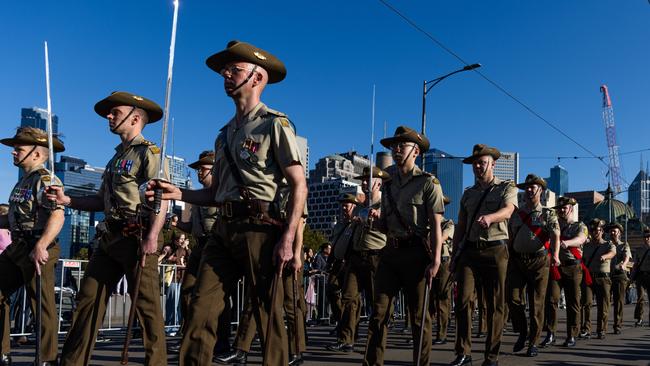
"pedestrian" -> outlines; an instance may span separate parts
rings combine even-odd
[[[544,323],[544,307],[549,275],[549,269],[551,265],[555,266],[559,265],[559,252],[560,228],[557,215],[553,209],[541,206],[541,195],[547,187],[546,180],[533,174],[529,174],[524,182],[517,184],[517,188],[525,190],[524,197],[525,205],[517,210],[510,220],[509,226],[511,235],[510,248],[511,255],[508,267],[508,295],[513,326],[519,336],[513,348],[513,352],[520,352],[528,341],[527,357],[534,357],[538,355],[537,345]],[[529,326],[526,320],[526,298],[528,298],[529,316]]]
[[[221,130],[215,142],[215,174],[211,187],[196,191],[180,189],[166,182],[151,181],[147,195],[152,198],[154,189],[163,189],[163,198],[184,201],[192,204],[217,206],[219,217],[212,229],[211,236],[203,250],[203,255],[189,313],[189,318],[180,351],[179,365],[206,365],[212,361],[213,348],[217,337],[218,316],[224,311],[227,295],[234,287],[243,271],[251,288],[258,331],[265,347],[275,350],[265,356],[263,365],[288,365],[288,343],[282,313],[282,297],[272,298],[272,293],[283,293],[282,281],[275,283],[275,276],[293,257],[292,247],[303,209],[307,191],[305,176],[293,127],[286,115],[268,108],[260,99],[267,84],[278,83],[284,79],[286,72],[284,64],[270,53],[245,42],[231,41],[224,50],[209,57],[205,63],[224,78],[224,90],[235,104],[235,115]],[[284,221],[280,218],[278,196],[280,184],[289,186],[289,210]],[[270,315],[273,321],[268,329],[267,322]]]
[[[55,301],[55,277],[54,268],[60,256],[60,247],[56,238],[64,223],[64,207],[59,204],[53,204],[43,193],[52,186],[61,186],[61,181],[55,176],[51,177],[50,172],[44,165],[49,156],[48,141],[48,133],[40,129],[29,127],[20,127],[13,137],[0,140],[2,144],[12,147],[13,164],[19,168],[23,175],[11,191],[8,210],[0,216],[0,228],[11,230],[11,243],[0,255],[0,314],[0,346],[0,365],[11,365],[10,346],[9,302],[12,294],[24,285],[32,309],[36,309],[37,297],[42,299],[42,320],[40,326],[40,349],[35,350],[40,353],[41,365],[56,365],[58,349],[58,319]],[[52,141],[54,152],[61,152],[65,150],[63,143],[54,136]],[[38,294],[37,277],[40,277],[41,289]]]
[[[638,296],[637,303],[635,307],[635,327],[643,326],[644,300],[643,294],[649,295],[650,293],[650,228],[644,228],[643,232],[644,240],[644,244],[635,250],[634,263],[634,268],[631,274],[631,280],[636,282],[636,286],[638,290]],[[649,320],[648,324],[650,325],[650,314],[647,320]]]
[[[380,141],[383,146],[390,149],[395,165],[389,172],[392,178],[385,183],[381,201],[381,210],[371,210],[371,218],[376,219],[375,226],[387,234],[387,243],[381,254],[375,277],[375,300],[372,314],[368,327],[368,337],[363,365],[383,365],[393,300],[402,288],[407,296],[411,320],[413,347],[412,362],[419,366],[430,364],[431,336],[432,326],[428,306],[424,306],[428,288],[439,271],[441,252],[441,223],[444,210],[443,195],[440,183],[434,176],[421,170],[415,163],[418,156],[428,151],[430,145],[427,138],[407,126],[399,126],[392,137],[385,138]]]
[[[560,224],[559,279],[549,275],[549,283],[547,288],[545,318],[545,327],[547,331],[547,335],[540,345],[543,349],[556,343],[555,333],[557,326],[557,312],[560,299],[561,290],[564,290],[566,306],[566,316],[567,336],[563,346],[568,347],[575,347],[580,325],[580,304],[581,294],[580,287],[585,269],[582,260],[582,252],[581,248],[587,239],[588,233],[587,227],[581,222],[575,220],[575,214],[574,209],[577,202],[573,197],[558,197],[556,207]]]
[[[53,190],[51,197],[64,206],[83,211],[104,211],[107,229],[86,268],[77,299],[77,304],[72,324],[63,347],[61,361],[62,365],[87,365],[112,292],[124,274],[129,284],[134,284],[138,266],[143,264],[140,288],[129,286],[129,293],[132,299],[138,290],[136,306],[138,319],[142,327],[146,365],[166,365],[167,361],[163,315],[160,303],[160,290],[157,254],[162,244],[161,231],[165,221],[165,214],[157,214],[142,203],[139,187],[157,176],[160,166],[159,148],[152,142],[145,139],[142,132],[146,125],[161,120],[163,113],[159,105],[148,99],[132,93],[120,91],[113,93],[95,104],[95,112],[100,116],[107,119],[109,130],[120,137],[120,143],[115,148],[115,153],[106,167],[98,194],[83,196],[67,196],[60,187]],[[166,212],[167,201],[161,203],[161,212]],[[138,235],[141,229],[143,233],[141,242]]]
[[[622,240],[623,227],[620,223],[614,222],[607,225],[606,229],[609,233],[611,242],[616,248],[616,254],[611,260],[612,299],[613,303],[613,326],[614,334],[621,334],[623,321],[623,308],[625,296],[629,281],[628,276],[628,270],[627,266],[632,257],[630,247],[628,243]]]
[[[518,204],[515,183],[511,181],[503,181],[494,175],[495,164],[501,155],[498,149],[482,144],[475,144],[471,155],[462,161],[466,164],[471,164],[476,182],[473,186],[466,189],[461,199],[459,215],[454,237],[454,255],[451,266],[452,272],[456,272],[458,291],[456,309],[456,320],[457,330],[455,347],[456,359],[449,365],[458,366],[471,363],[471,301],[476,282],[479,281],[485,296],[487,315],[487,334],[483,366],[497,365],[504,323],[505,293],[505,283],[508,260],[508,252],[507,243],[509,236],[507,228],[509,220]]]
[[[441,345],[446,344],[448,325],[451,314],[451,303],[453,282],[453,278],[449,270],[449,265],[453,249],[453,237],[455,229],[454,220],[444,217],[441,224],[442,236],[441,264],[438,274],[434,280],[434,284],[431,289],[431,300],[429,308],[432,319],[436,319],[436,329],[435,327],[436,336],[433,342],[434,345]],[[451,201],[448,196],[444,196],[444,204],[448,205]]]
[[[583,247],[583,256],[586,266],[590,272],[592,283],[590,287],[583,278],[581,290],[582,291],[581,314],[581,328],[579,336],[580,339],[591,339],[591,310],[594,294],[596,298],[597,310],[597,335],[598,339],[604,339],[607,328],[608,315],[610,304],[610,293],[612,284],[610,276],[611,259],[616,255],[616,247],[610,242],[603,239],[605,220],[594,218],[589,224],[590,235],[589,240]]]

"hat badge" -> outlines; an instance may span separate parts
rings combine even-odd
[[[143,99],[143,98],[139,96],[135,96],[134,94],[133,99],[134,99],[138,101],[142,101]]]
[[[257,51],[256,50],[253,54],[259,59],[261,60],[265,60],[268,58],[265,56],[261,53]]]
[[[44,142],[48,140],[45,138],[36,138],[35,137],[36,141],[40,142]]]

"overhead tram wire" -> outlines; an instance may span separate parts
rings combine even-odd
[[[476,69],[472,70],[489,83],[518,104],[534,116],[542,121],[557,132],[575,144],[594,158],[598,160],[603,164],[609,168],[608,164],[604,161],[604,157],[597,155],[585,146],[567,134],[554,124],[545,118],[525,103],[494,81],[489,78],[483,73]],[[415,29],[423,34],[441,48],[465,65],[469,67],[469,63],[456,53],[437,39],[427,31],[421,27],[385,0],[377,0],[404,20]]]

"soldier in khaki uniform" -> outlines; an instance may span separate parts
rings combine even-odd
[[[187,320],[190,301],[197,279],[199,266],[204,246],[208,239],[212,227],[217,218],[217,208],[215,207],[193,205],[191,209],[190,222],[179,222],[175,225],[178,229],[191,234],[196,240],[196,245],[192,248],[183,277],[181,288],[181,317],[183,320],[183,325],[179,333],[182,334]],[[199,183],[205,188],[210,187],[212,183],[213,175],[212,170],[214,165],[215,157],[213,151],[204,151],[200,153],[198,160],[188,164],[189,167],[196,170]],[[230,312],[227,308],[221,316],[218,334],[218,340],[215,346],[215,352],[219,353],[229,350],[230,322]],[[169,347],[168,351],[177,353],[180,349],[180,339],[178,343]]]
[[[595,218],[589,223],[590,235],[589,240],[583,247],[583,256],[585,264],[590,272],[593,283],[589,287],[583,279],[582,285],[581,328],[579,338],[584,339],[591,339],[591,318],[590,318],[592,303],[594,294],[596,295],[597,311],[597,337],[604,340],[607,329],[607,323],[610,301],[611,280],[610,275],[610,264],[611,260],[616,254],[616,248],[612,243],[604,240],[603,235],[605,223],[603,220]]]
[[[244,271],[246,281],[250,286],[258,332],[264,344],[272,350],[264,361],[264,365],[288,365],[288,342],[282,314],[282,296],[276,296],[272,304],[271,296],[275,274],[292,260],[294,239],[302,216],[307,190],[303,167],[293,128],[286,115],[268,108],[261,100],[261,95],[267,84],[280,82],[286,75],[284,64],[270,53],[244,42],[230,41],[225,49],[209,57],[205,64],[224,77],[224,90],[235,104],[236,114],[221,130],[215,141],[215,154],[220,157],[216,162],[212,187],[196,191],[182,190],[170,184],[158,181],[150,182],[148,196],[154,196],[153,188],[163,188],[163,198],[180,200],[199,205],[217,205],[220,216],[205,247],[195,290],[190,307],[188,323],[181,347],[179,365],[206,365],[212,361],[212,348],[217,336],[218,315],[224,310],[226,297]],[[282,220],[280,197],[285,178],[289,188],[286,220]],[[282,281],[277,282],[277,294],[284,293]],[[272,325],[267,327],[268,316],[272,316]]]
[[[567,347],[575,347],[576,343],[575,337],[578,336],[579,328],[580,305],[581,293],[580,288],[583,276],[581,245],[587,240],[588,231],[586,226],[581,222],[577,222],[573,220],[574,206],[578,203],[571,197],[559,197],[555,208],[558,212],[560,227],[560,250],[559,254],[560,264],[559,269],[560,279],[556,280],[549,276],[549,284],[547,290],[545,325],[548,331],[546,338],[541,342],[541,347],[546,347],[556,343],[555,333],[557,326],[557,312],[561,290],[563,288],[566,301],[567,323],[567,338],[563,345]]]
[[[559,264],[559,256],[560,227],[555,210],[541,206],[541,194],[548,187],[545,180],[533,174],[529,174],[524,182],[517,185],[518,188],[525,190],[525,206],[518,209],[512,217],[510,222],[511,242],[508,272],[508,282],[510,311],[514,330],[520,333],[512,352],[518,352],[524,348],[528,339],[528,345],[527,356],[534,357],[538,355],[537,344],[542,330],[544,319],[544,306],[549,274],[549,266]],[[527,294],[530,314],[530,329],[528,329],[525,312],[526,303]]]
[[[623,319],[623,308],[627,286],[629,281],[628,276],[627,266],[632,257],[630,247],[628,243],[622,241],[621,237],[623,232],[623,228],[621,224],[613,222],[609,224],[605,229],[609,231],[611,243],[616,247],[616,255],[612,258],[611,263],[612,294],[613,308],[613,324],[614,334],[621,334]]]
[[[636,284],[639,298],[635,307],[635,328],[643,325],[644,302],[643,293],[650,294],[650,229],[644,228],[643,234],[644,238],[644,244],[636,249],[634,255],[634,264],[635,268],[633,270],[634,278],[631,279],[636,282]]]
[[[165,337],[160,299],[160,292],[157,255],[162,243],[161,231],[165,220],[165,214],[157,215],[141,203],[140,186],[158,175],[160,164],[159,149],[155,144],[144,139],[141,133],[147,123],[152,123],[161,119],[163,112],[159,105],[146,98],[126,92],[115,92],[97,103],[94,108],[98,115],[107,118],[111,132],[119,136],[121,143],[115,147],[116,152],[107,165],[99,192],[95,195],[72,197],[65,195],[61,188],[53,188],[49,197],[70,208],[86,211],[104,211],[108,231],[102,238],[87,267],[77,297],[77,304],[72,324],[62,351],[62,365],[84,365],[88,364],[98,331],[101,326],[108,301],[119,280],[125,275],[129,284],[134,284],[138,265],[144,262],[136,309],[137,316],[143,328],[146,365],[165,365],[167,361]],[[139,243],[137,225],[143,221],[143,241]],[[129,286],[129,295],[134,296],[135,286]],[[161,212],[166,212],[167,203],[162,201]]]
[[[450,268],[455,269],[458,283],[458,301],[456,305],[457,332],[455,348],[456,358],[450,365],[457,366],[471,363],[471,301],[477,279],[479,278],[484,289],[487,306],[487,333],[484,366],[497,364],[504,323],[505,293],[505,283],[508,260],[508,221],[517,207],[517,189],[512,181],[503,181],[493,175],[496,161],[500,156],[498,149],[477,143],[473,148],[472,155],[464,159],[463,163],[472,165],[476,184],[466,189],[461,199],[461,207],[454,237],[454,257]]]
[[[443,218],[441,225],[442,234],[441,265],[432,287],[430,298],[429,309],[432,319],[437,319],[436,332],[436,337],[432,344],[437,345],[446,344],[447,330],[450,316],[453,279],[450,276],[449,265],[452,252],[453,240],[455,225],[452,219]],[[443,201],[446,206],[452,201],[445,195]]]
[[[18,129],[14,137],[0,140],[2,144],[13,147],[13,163],[23,171],[24,175],[14,187],[9,198],[9,209],[7,215],[0,215],[0,227],[11,230],[12,243],[0,255],[0,340],[1,345],[0,365],[11,365],[10,347],[9,300],[13,292],[25,285],[30,302],[35,314],[37,293],[36,276],[41,275],[42,320],[40,346],[40,359],[45,361],[37,366],[57,364],[58,323],[54,289],[55,283],[54,268],[61,252],[56,238],[64,222],[63,206],[55,206],[45,200],[44,190],[53,185],[62,185],[56,176],[51,181],[50,172],[44,166],[49,154],[47,133],[39,128],[23,127]],[[61,152],[65,150],[63,143],[56,136],[53,140],[54,152]]]
[[[373,226],[371,222],[357,222],[353,231],[354,235],[345,256],[346,263],[344,267],[342,295],[343,309],[336,342],[326,347],[331,351],[348,352],[352,351],[355,340],[357,328],[361,311],[361,292],[366,293],[366,302],[374,303],[374,279],[378,264],[380,252],[386,245],[386,235]],[[379,210],[381,205],[381,188],[383,181],[390,179],[390,174],[376,167],[372,167],[372,183],[370,183],[370,167],[365,167],[362,175],[353,178],[361,180],[366,199],[364,205],[370,209]],[[370,198],[372,201],[372,207],[368,207]],[[358,212],[362,217],[364,212]]]
[[[429,365],[431,346],[431,319],[428,309],[423,307],[427,283],[431,284],[439,269],[442,243],[440,226],[444,210],[443,195],[439,181],[431,174],[421,171],[415,164],[416,157],[429,149],[429,140],[408,127],[401,126],[396,129],[394,136],[382,139],[381,144],[390,149],[396,164],[390,172],[392,180],[385,182],[381,203],[381,211],[371,210],[371,217],[379,219],[374,223],[378,229],[386,232],[388,238],[386,246],[382,252],[375,277],[375,299],[372,316],[368,328],[368,340],[363,365],[383,365],[389,322],[393,299],[402,288],[406,293],[410,312],[413,344],[413,363],[420,361],[418,366]],[[424,327],[422,343],[422,349],[416,349],[420,343],[421,327]]]

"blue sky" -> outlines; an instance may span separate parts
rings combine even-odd
[[[289,73],[286,81],[267,87],[263,100],[271,107],[288,113],[300,133],[309,139],[312,165],[320,156],[355,149],[363,153],[369,152],[372,85],[376,85],[377,148],[386,120],[389,135],[399,123],[420,128],[421,82],[464,66],[377,1],[181,1],[178,30],[171,113],[176,122],[175,154],[190,159],[211,146],[217,131],[233,114],[233,103],[223,94],[221,77],[204,66],[205,57],[222,49],[230,39],[246,40],[272,52],[285,62]],[[469,62],[482,62],[482,71],[599,156],[607,153],[601,110],[600,84],[607,83],[612,96],[621,152],[649,148],[650,86],[649,60],[650,5],[646,0],[542,1],[394,1],[390,3]],[[11,136],[19,123],[21,107],[46,106],[42,41],[49,41],[53,110],[58,116],[69,155],[85,158],[92,166],[105,166],[119,140],[107,130],[107,123],[93,112],[93,104],[114,90],[129,90],[163,103],[173,7],[171,1],[66,1],[8,1],[0,14],[0,122],[0,136]],[[428,97],[428,134],[433,146],[457,155],[469,154],[474,143],[481,142],[521,153],[521,175],[532,172],[545,176],[556,161],[529,157],[588,155],[571,142],[554,131],[472,72],[455,75],[432,90]],[[606,186],[605,167],[594,159],[561,161],[570,172],[570,190],[602,189]],[[2,147],[5,158],[0,159],[0,196],[7,197],[17,177],[9,155],[11,149]],[[631,181],[638,170],[640,154],[621,156],[626,180]],[[160,123],[145,128],[145,137],[160,142]]]

